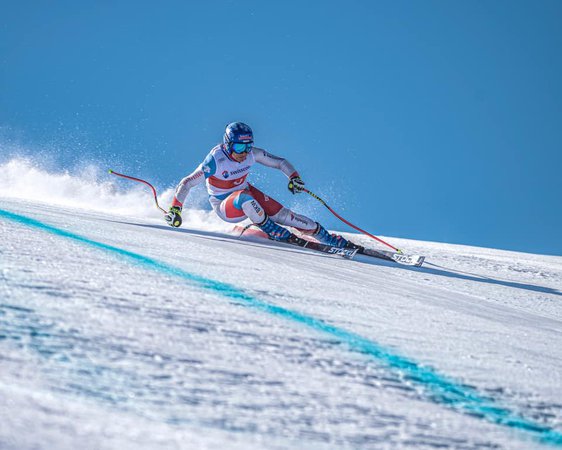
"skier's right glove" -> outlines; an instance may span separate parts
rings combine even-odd
[[[176,206],[172,206],[169,211],[165,216],[165,219],[168,224],[173,227],[180,227],[182,223],[181,212],[182,211],[181,207]]]

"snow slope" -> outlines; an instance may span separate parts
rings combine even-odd
[[[204,210],[187,214],[185,227],[175,230],[165,226],[144,189],[124,190],[108,179],[91,173],[81,177],[46,172],[25,161],[13,160],[1,166],[0,193],[0,449],[63,448],[185,448],[546,448],[562,445],[562,258],[454,245],[391,239],[395,245],[427,256],[425,268],[413,269],[359,256],[352,261],[263,242],[244,242],[226,234],[228,227]],[[368,238],[346,235],[366,245]]]

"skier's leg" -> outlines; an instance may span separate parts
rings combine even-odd
[[[265,194],[255,187],[250,184],[248,189],[254,199],[256,199],[264,209],[268,216],[276,223],[296,228],[304,232],[313,232],[317,226],[316,222],[306,216],[295,213],[288,209],[271,197]]]
[[[285,207],[283,207],[275,214],[270,216],[275,222],[286,226],[290,226],[297,229],[302,232],[306,234],[313,234],[317,228],[318,224],[314,221],[306,216],[296,213]]]
[[[255,199],[259,200],[266,210],[267,213],[273,221],[279,224],[292,227],[297,229],[305,234],[312,235],[321,242],[330,245],[342,248],[348,246],[348,241],[341,236],[336,234],[331,234],[320,224],[304,215],[296,213],[285,207],[275,200],[267,196],[253,186],[250,185],[249,189]]]
[[[261,223],[264,219],[265,212],[246,190],[241,190],[239,191],[235,191],[219,203],[215,209],[216,212],[222,220],[229,222],[239,222],[247,218],[248,218],[254,223]]]
[[[222,219],[229,222],[239,222],[247,218],[264,231],[271,239],[285,241],[293,234],[285,228],[281,227],[271,220],[258,200],[254,198],[249,190],[241,190],[233,193],[221,202],[215,210]]]
[[[322,243],[341,248],[348,246],[348,241],[340,235],[335,234],[331,234],[319,223],[314,221],[306,216],[294,212],[284,207],[275,215],[271,218],[278,223],[296,228],[304,234],[312,235],[313,236]]]

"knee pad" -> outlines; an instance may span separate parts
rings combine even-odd
[[[236,198],[233,202],[233,206],[237,209],[239,210],[243,210],[243,209],[242,205],[247,202],[253,200],[253,197],[247,193],[245,192],[241,192]]]
[[[246,196],[248,197],[245,202],[241,202],[241,207],[244,213],[253,223],[258,224],[263,222],[266,218],[266,214],[264,210],[257,200],[250,196]]]
[[[226,221],[235,223],[243,220],[246,218],[246,214],[243,209],[242,204],[253,199],[251,196],[243,191],[239,191],[232,194],[221,202],[218,206],[214,203],[213,207],[221,219]]]

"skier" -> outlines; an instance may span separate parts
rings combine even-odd
[[[305,234],[312,235],[321,242],[339,248],[356,247],[341,236],[329,233],[322,225],[303,215],[293,212],[249,183],[246,178],[255,162],[281,170],[289,179],[288,188],[292,194],[300,193],[304,187],[304,183],[292,164],[285,159],[275,156],[260,148],[254,146],[253,132],[249,126],[240,122],[234,122],[227,125],[222,143],[215,146],[201,164],[189,175],[181,180],[177,187],[172,204],[165,218],[168,224],[178,228],[182,222],[181,216],[183,204],[191,188],[205,181],[211,205],[218,216],[226,222],[236,223],[248,218],[272,239],[278,241],[290,241],[297,237],[283,226],[293,227]]]

